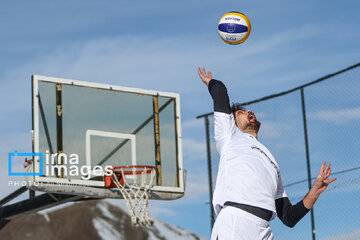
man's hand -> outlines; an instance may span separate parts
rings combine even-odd
[[[205,68],[200,69],[200,67],[198,67],[198,73],[202,81],[208,86],[209,83],[212,78],[211,72],[209,70],[207,74],[206,74]]]
[[[336,180],[336,178],[329,179],[329,178],[331,171],[330,164],[328,164],[325,169],[326,162],[323,162],[322,164],[319,172],[310,191],[308,193],[304,198],[303,201],[304,205],[307,209],[311,209],[319,196],[327,187],[328,185]]]
[[[337,178],[329,179],[329,178],[331,171],[330,164],[327,165],[325,169],[324,168],[326,164],[326,162],[323,162],[320,169],[319,173],[315,180],[312,188],[314,188],[318,194],[321,194],[327,187],[330,183],[335,181],[336,179]]]

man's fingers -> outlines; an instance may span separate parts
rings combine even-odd
[[[332,169],[330,168],[329,168],[326,173],[326,176],[329,177],[331,173]]]
[[[204,81],[204,80],[206,77],[206,73],[204,68],[200,69],[202,68],[198,67],[198,74],[200,78]]]
[[[201,77],[204,77],[205,73],[204,75],[204,68],[200,69],[199,67],[199,72]]]
[[[323,180],[323,184],[327,185],[326,186],[335,181],[336,179],[336,177],[332,179],[327,179]]]
[[[198,74],[202,81],[207,85],[209,84],[209,82],[212,78],[211,72],[209,70],[207,74],[204,67],[201,68],[199,67],[196,69],[198,70]]]
[[[324,172],[326,175],[330,167],[330,162],[329,165],[328,163],[325,169]]]
[[[206,76],[206,72],[204,66],[202,69],[202,73],[205,78]]]
[[[327,163],[324,161],[321,166],[319,173],[321,174],[323,172],[325,164]]]
[[[330,183],[334,182],[337,178],[336,177],[334,178],[329,180],[329,184]]]

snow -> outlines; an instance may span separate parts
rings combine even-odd
[[[50,218],[47,213],[48,212],[42,211],[38,212],[38,213],[43,216],[48,223],[50,223]]]
[[[166,239],[187,240],[207,240],[207,238],[197,235],[185,229],[175,226],[170,225],[166,223],[161,220],[155,218],[151,218],[154,220],[154,225],[149,228],[144,228],[148,235],[147,240],[161,240]],[[102,213],[112,219],[117,217],[111,214],[107,208],[107,204],[117,207],[121,209],[128,214],[128,210],[125,201],[120,201],[117,199],[107,199],[100,201],[105,204],[98,204],[99,208],[101,207]],[[123,226],[123,224],[120,225]]]
[[[114,221],[117,221],[118,219],[114,214],[109,211],[108,207],[108,203],[104,201],[100,201],[96,206],[99,208],[103,215],[104,216]]]
[[[109,199],[111,198],[107,199],[101,200],[115,207],[119,208],[124,212],[128,213],[129,210],[128,210],[125,200],[121,199]]]
[[[105,220],[100,218],[94,218],[93,220],[93,224],[98,233],[98,234],[102,240],[125,240],[121,234],[113,228],[111,224]]]
[[[74,204],[79,204],[75,202],[65,202],[67,203],[63,203],[59,205],[57,205],[53,207],[42,210],[38,212],[40,214],[45,213],[49,213],[62,209]]]
[[[146,240],[163,240],[159,238],[158,238],[152,231],[148,231],[148,239]]]
[[[158,235],[160,235],[162,239],[167,239],[188,240],[205,240],[208,238],[204,238],[198,235],[196,235],[185,229],[179,228],[181,227],[172,226],[158,219],[154,219],[155,221],[153,228],[157,231]],[[150,238],[147,240],[157,240],[156,236],[154,236],[149,234],[150,236],[155,238]]]

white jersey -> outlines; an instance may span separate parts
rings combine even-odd
[[[282,184],[279,167],[270,151],[253,136],[242,132],[235,124],[233,114],[228,114],[220,112],[214,112],[215,122],[215,139],[217,149],[220,155],[220,159],[215,189],[213,197],[213,204],[216,214],[219,213],[225,202],[229,201],[258,207],[272,211],[274,213],[272,219],[276,217],[275,199],[282,198],[287,196]]]

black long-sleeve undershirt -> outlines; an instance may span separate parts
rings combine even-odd
[[[292,205],[290,201],[287,197],[284,198],[276,199],[275,202],[277,214],[280,220],[287,226],[291,228],[295,226],[309,211],[304,205],[302,200],[297,203],[296,205]]]
[[[229,101],[229,97],[227,93],[227,90],[224,84],[220,81],[213,79],[209,82],[208,88],[211,95],[213,99],[214,107],[214,111],[219,112],[221,112],[229,114],[232,112],[231,109]]]

